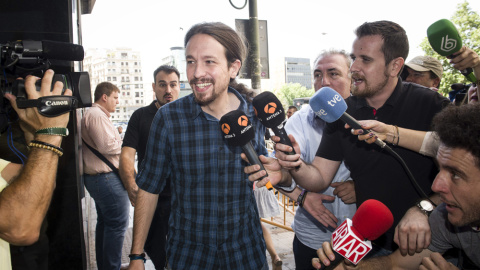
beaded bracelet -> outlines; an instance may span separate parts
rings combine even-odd
[[[33,147],[45,149],[52,151],[58,155],[60,158],[63,154],[63,149],[61,148],[45,142],[36,140],[32,140],[29,144],[28,146],[31,147]]]

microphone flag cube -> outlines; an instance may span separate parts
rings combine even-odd
[[[372,245],[370,241],[361,239],[358,232],[352,225],[352,220],[347,218],[332,234],[332,246],[335,251],[342,256],[347,259],[355,265],[371,251]]]

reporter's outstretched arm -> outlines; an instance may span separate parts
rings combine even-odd
[[[306,164],[300,157],[300,148],[293,135],[288,135],[297,154],[293,155],[289,155],[284,152],[292,152],[292,147],[279,143],[280,138],[273,135],[272,140],[276,143],[275,147],[276,153],[275,155],[280,165],[289,172],[298,184],[309,191],[318,192],[322,191],[330,185],[342,161],[329,160],[316,156],[311,164]]]
[[[358,139],[370,144],[374,143],[377,138],[385,142],[400,146],[407,149],[429,156],[435,155],[430,151],[426,151],[429,149],[439,148],[435,141],[430,140],[431,132],[419,131],[393,126],[395,125],[388,125],[375,120],[361,120],[359,122],[365,130],[370,130],[374,132],[363,134],[363,130],[358,129],[356,130],[352,130],[352,135],[358,135]],[[350,127],[347,123],[344,128],[349,129]]]
[[[427,215],[423,212],[422,212],[418,206],[412,206],[405,214],[395,228],[394,241],[399,247],[398,249],[402,256],[410,255],[410,256],[421,252],[429,246],[431,241],[431,233],[430,226]],[[441,203],[441,199],[438,194],[434,194],[429,198],[437,205]]]
[[[399,270],[418,269],[421,264],[424,257],[429,257],[433,252],[425,248],[421,253],[417,253],[412,256],[402,256],[398,250],[387,256],[383,256],[366,259],[361,261],[356,265],[354,265],[346,259],[335,268],[336,269],[376,270],[374,269],[382,270],[386,269]],[[335,260],[335,255],[333,252],[330,242],[324,242],[321,248],[317,250],[317,255],[320,257],[312,259],[312,266],[316,269],[320,269],[322,265],[329,266],[331,262]]]
[[[59,153],[45,148],[31,147],[26,164],[16,179],[0,193],[0,237],[5,240],[15,245],[30,245],[38,240],[40,228],[50,203],[55,186],[55,182],[59,156]],[[41,116],[36,108],[19,109],[16,104],[16,97],[10,94],[5,95],[16,111],[24,128],[32,131],[52,127],[66,127],[69,119],[68,113],[52,118]],[[39,78],[32,76],[28,76],[25,81],[25,87],[29,99],[37,99],[42,96],[61,95],[63,85],[60,81],[56,83],[52,92],[50,92],[53,75],[53,70],[47,70],[42,81],[41,90],[37,92],[34,84]],[[55,147],[60,147],[63,137],[56,135],[35,134],[34,139],[43,143],[49,144]],[[71,95],[72,91],[66,90],[64,95]]]

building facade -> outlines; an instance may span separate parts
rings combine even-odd
[[[179,97],[182,97],[192,93],[190,85],[188,82],[186,71],[186,66],[185,49],[182,47],[171,47],[170,50],[171,54],[161,60],[161,65],[169,65],[173,66],[177,68],[180,74],[180,92]]]
[[[114,113],[112,113],[112,122],[119,124],[126,124],[135,110],[146,105],[153,100],[153,97],[145,95],[141,57],[140,52],[134,51],[130,48],[117,48],[115,49],[87,49],[83,63],[85,71],[89,73],[93,98],[95,87],[100,83],[105,81],[110,82],[115,85],[120,89],[119,102]]]
[[[299,58],[285,57],[285,83],[298,83],[307,88],[308,89],[312,89],[312,76],[310,62],[310,58]]]

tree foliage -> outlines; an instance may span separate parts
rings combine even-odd
[[[461,37],[463,45],[468,47],[480,54],[480,17],[476,12],[472,11],[467,1],[464,2],[457,5],[457,10],[451,18],[452,23],[454,23]],[[447,95],[450,90],[453,83],[469,83],[465,77],[456,69],[454,69],[447,58],[439,55],[433,50],[428,41],[426,36],[420,45],[425,54],[436,58],[442,63],[444,70],[440,87],[440,91],[443,95]]]
[[[310,97],[314,94],[314,90],[312,89],[308,89],[300,84],[298,83],[290,83],[284,85],[280,88],[279,89],[275,89],[273,92],[278,98],[281,102],[286,111],[289,106],[293,105],[293,101],[295,98]]]

